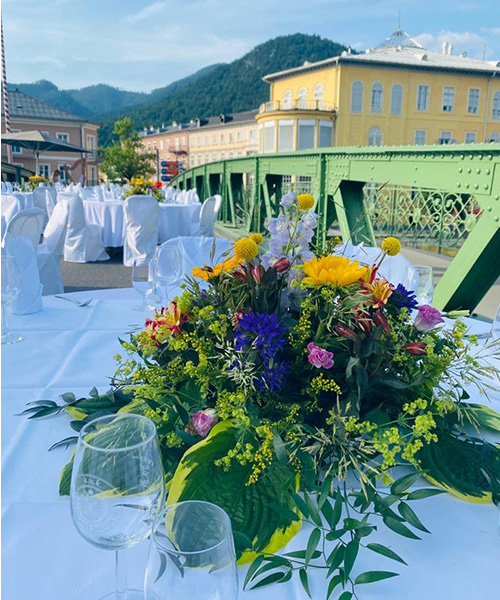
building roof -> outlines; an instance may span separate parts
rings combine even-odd
[[[204,119],[200,118],[193,119],[187,124],[183,123],[165,127],[155,128],[147,130],[145,129],[138,134],[142,137],[147,137],[169,133],[177,133],[181,131],[186,131],[191,132],[202,129],[210,129],[235,124],[240,124],[248,122],[255,122],[255,118],[259,110],[252,110],[235,113],[223,114],[216,116],[212,116]]]
[[[452,47],[448,44],[444,45],[442,53],[427,50],[400,28],[389,36],[378,47],[356,55],[344,50],[341,55],[313,63],[305,63],[304,65],[265,76],[264,80],[268,82],[305,72],[317,70],[338,64],[367,65],[375,65],[397,68],[405,68],[423,70],[452,71],[482,75],[492,75],[500,72],[500,61],[490,61],[466,57],[466,53],[459,55],[450,54]]]
[[[9,112],[11,118],[24,118],[45,120],[68,121],[83,123],[93,122],[87,119],[51,105],[45,102],[32,97],[16,89],[8,92],[9,100]],[[2,116],[4,112],[2,102]]]

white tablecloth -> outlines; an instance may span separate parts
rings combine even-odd
[[[96,224],[100,226],[102,230],[103,242],[105,247],[122,247],[125,233],[123,202],[102,202],[89,200],[84,202],[85,215],[88,223]],[[161,212],[159,227],[159,244],[178,236],[186,236],[195,234],[196,227],[191,224],[199,220],[201,204],[184,205],[166,204],[160,204]]]
[[[3,560],[2,597],[6,600],[95,600],[112,590],[114,571],[113,553],[96,549],[81,538],[72,524],[68,499],[58,497],[59,472],[69,458],[71,450],[47,451],[51,444],[71,434],[66,415],[38,421],[16,416],[30,400],[55,399],[66,390],[84,396],[94,384],[103,392],[108,388],[108,378],[114,371],[113,355],[121,350],[117,337],[125,337],[132,325],[141,325],[146,315],[131,308],[139,299],[133,289],[79,293],[73,297],[94,297],[91,307],[79,308],[55,297],[43,297],[45,311],[34,315],[10,318],[11,329],[24,335],[23,343],[2,348],[2,540]],[[367,551],[361,554],[355,572],[378,569],[400,572],[400,577],[358,589],[362,600],[493,600],[500,595],[500,538],[498,532],[498,511],[491,505],[468,504],[448,495],[441,495],[412,505],[432,535],[422,534],[422,541],[412,541],[392,533],[383,526],[368,541],[387,544],[406,559],[408,568]],[[240,595],[251,600],[304,600],[305,595],[298,580]],[[147,542],[128,551],[130,584],[141,588],[147,550]],[[322,600],[326,597],[323,572],[316,572],[310,579],[313,598]],[[288,550],[305,548],[310,527],[305,526],[289,545]],[[474,321],[475,331],[487,331],[489,324]],[[500,409],[500,396],[498,392],[493,399],[493,406]],[[185,600],[173,592],[172,599]],[[239,574],[242,582],[245,572],[242,567]]]

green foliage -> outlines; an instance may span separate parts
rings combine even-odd
[[[154,155],[141,153],[143,147],[139,139],[138,133],[134,130],[130,117],[126,117],[115,122],[113,131],[119,137],[119,142],[103,150],[103,162],[101,167],[109,179],[114,182],[125,183],[134,178],[150,175],[155,172],[153,161]]]

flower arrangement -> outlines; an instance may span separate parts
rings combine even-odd
[[[198,498],[218,504],[230,514],[240,562],[252,561],[244,586],[256,586],[287,581],[296,574],[309,595],[309,570],[322,568],[328,579],[328,598],[336,591],[346,600],[356,596],[356,586],[396,576],[393,571],[369,571],[354,575],[357,553],[376,553],[396,562],[405,562],[391,549],[367,540],[381,523],[400,535],[416,539],[426,529],[410,505],[412,501],[448,491],[466,499],[487,503],[500,490],[500,450],[477,435],[467,435],[465,426],[499,428],[499,416],[487,407],[468,403],[467,386],[477,386],[483,395],[500,375],[484,356],[500,357],[498,346],[482,348],[459,319],[446,327],[441,313],[430,305],[418,306],[414,293],[401,285],[394,286],[380,275],[380,263],[401,251],[398,239],[386,238],[376,264],[367,265],[311,248],[317,220],[312,196],[289,193],[281,201],[281,213],[268,223],[269,240],[257,233],[237,241],[218,263],[194,268],[180,296],[146,320],[144,328],[122,343],[126,356],[119,355],[111,391],[79,399],[69,392],[61,405],[38,403],[24,411],[35,417],[67,410],[75,419],[72,424],[76,430],[97,412],[132,411],[146,415],[157,424],[168,483],[168,503]],[[275,554],[298,532],[302,522],[313,526],[305,549],[279,555]],[[68,494],[72,462],[62,471],[60,493]],[[424,475],[436,487],[409,488]],[[404,474],[396,478],[395,467],[406,466]]]
[[[48,185],[49,181],[48,179],[40,175],[29,176],[29,181],[33,190],[34,188],[38,187],[41,184]]]
[[[132,178],[129,183],[130,187],[123,195],[124,199],[133,195],[146,195],[154,197],[158,202],[162,201],[163,197],[161,191],[161,181],[159,186],[152,181],[148,179],[144,179],[143,177],[138,177],[136,178]]]

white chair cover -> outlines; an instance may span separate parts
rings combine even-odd
[[[100,202],[104,202],[105,197],[104,192],[101,186],[97,186],[95,187],[94,188],[94,195],[96,200]]]
[[[67,202],[62,201],[57,204],[45,229],[43,242],[39,247],[37,253],[37,258],[40,280],[44,287],[43,294],[48,295],[63,293],[64,287],[62,278],[59,267],[59,262],[62,255],[66,235],[69,207]]]
[[[13,237],[7,232],[5,239],[4,247],[7,255],[12,256],[16,259],[20,273],[22,282],[21,291],[17,299],[12,302],[12,312],[15,314],[32,314],[43,310],[42,295],[43,287],[40,282],[36,255],[30,238],[26,236]]]
[[[33,191],[33,202],[35,207],[43,211],[44,215],[45,215],[44,220],[43,226],[44,228],[48,221],[47,198],[47,193],[48,187],[37,186]]]
[[[408,269],[413,265],[403,256],[399,254],[393,257],[386,256],[383,261],[378,273],[393,285],[403,284],[407,288],[410,284],[408,277],[409,273]],[[380,248],[368,247],[363,244],[356,246],[348,242],[336,248],[335,253],[368,265],[374,264],[381,253]]]
[[[215,215],[214,220],[217,220],[218,215],[222,202],[222,196],[218,194],[215,194],[214,197],[215,198],[214,211]]]
[[[123,264],[128,267],[133,266],[134,261],[138,260],[145,262],[152,258],[158,242],[158,233],[160,214],[160,208],[157,201],[152,196],[134,195],[127,198],[124,203],[125,227],[125,234],[123,256]]]
[[[198,236],[180,236],[164,242],[158,249],[166,247],[177,247],[181,255],[182,265],[182,273],[186,275],[190,275],[193,268],[198,267],[202,267],[206,264],[211,266],[219,262],[226,260],[229,256],[221,256],[232,248],[231,242],[223,238],[219,238]],[[214,243],[215,240],[215,252],[213,260],[210,257]]]
[[[36,252],[40,242],[40,238],[43,230],[43,226],[45,218],[45,212],[39,208],[32,208],[18,212],[8,223],[6,233],[14,237],[27,236],[31,241],[35,252]]]
[[[7,193],[7,187],[5,182],[3,181],[1,181],[1,193],[3,194]]]
[[[6,190],[9,194],[13,192],[13,187],[11,182],[5,182]]]
[[[22,209],[22,205],[19,199],[15,196],[11,194],[1,195],[1,213],[5,218],[7,225],[14,215],[18,213]]]
[[[214,233],[215,212],[214,211],[216,200],[212,195],[204,201],[200,213],[200,223],[198,235],[209,237],[213,237]]]
[[[6,226],[7,226],[5,217],[2,214],[0,219],[1,227],[1,239],[2,241],[6,232]]]
[[[69,209],[68,222],[64,248],[64,260],[68,262],[84,263],[89,262],[108,260],[109,258],[104,248],[101,235],[101,230],[99,226],[91,224],[87,225],[86,222],[82,198],[74,194],[63,194],[58,194],[59,204],[63,199],[68,203]]]
[[[77,184],[80,186],[78,194],[81,195],[81,196],[83,200],[95,200],[95,188],[93,187],[82,187],[81,184]]]
[[[171,186],[168,186],[165,191],[165,201],[169,203],[172,202],[173,202],[174,198],[173,189]]]
[[[46,208],[48,216],[49,220],[55,207],[57,202],[57,191],[55,187],[49,186],[45,188],[45,194]]]

